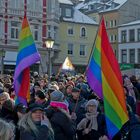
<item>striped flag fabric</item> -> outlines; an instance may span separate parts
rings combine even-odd
[[[95,45],[86,71],[87,80],[90,86],[93,90],[104,102],[104,106],[106,122],[109,137],[110,137],[111,140],[128,120],[128,115],[126,107],[125,95],[124,94],[122,78],[118,63],[116,59],[110,44],[108,38],[104,22],[104,18],[102,18],[101,21],[98,32],[97,37],[95,41]]]
[[[66,57],[66,58],[63,64],[62,65],[61,69],[67,71],[73,71],[74,69],[74,67],[70,59],[68,58],[70,57]]]
[[[25,15],[22,24],[22,28],[19,37],[19,45],[17,58],[16,62],[16,66],[14,76],[14,86],[17,99],[16,100],[16,104],[20,103],[24,103],[22,104],[27,105],[27,102],[30,98],[30,66],[34,64],[40,60],[40,54],[38,52],[35,44],[33,38],[28,21],[26,16]]]

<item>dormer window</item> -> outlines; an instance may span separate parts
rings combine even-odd
[[[71,13],[72,15],[71,10],[72,9],[66,8],[66,9],[66,17],[71,17]]]

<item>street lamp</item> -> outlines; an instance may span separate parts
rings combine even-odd
[[[48,77],[50,79],[48,79],[50,83],[51,70],[51,59],[50,55],[53,47],[54,41],[51,37],[48,37],[46,41],[45,40],[46,47],[48,51]]]

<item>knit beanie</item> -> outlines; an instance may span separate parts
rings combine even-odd
[[[61,91],[57,90],[55,91],[53,91],[50,95],[51,102],[52,101],[54,101],[63,102],[64,98],[64,95]]]

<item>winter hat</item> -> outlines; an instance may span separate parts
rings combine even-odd
[[[0,100],[4,98],[7,100],[11,99],[10,98],[9,94],[7,92],[3,92],[1,93],[0,94]]]
[[[36,96],[40,98],[41,99],[45,99],[45,93],[43,91],[39,90],[36,92]]]
[[[40,87],[40,84],[37,82],[34,83],[34,88],[36,86]]]
[[[48,90],[52,92],[56,90],[59,90],[59,87],[55,84],[56,85],[49,84],[48,86]]]
[[[34,103],[30,105],[29,106],[28,111],[35,112],[33,111],[39,110],[44,111],[43,106],[39,104],[35,103]]]
[[[27,107],[21,103],[19,103],[19,104],[15,106],[15,112],[19,112],[24,114],[25,113],[27,112]]]
[[[52,101],[54,101],[63,102],[64,98],[64,95],[61,91],[57,90],[55,91],[53,91],[50,95],[51,102]]]
[[[38,76],[38,72],[35,71],[33,74],[34,77]]]
[[[93,105],[96,106],[97,109],[99,103],[98,102],[97,100],[93,99],[92,99],[88,101],[85,107],[86,107],[86,110],[89,105]]]
[[[80,92],[80,89],[76,87],[75,86],[72,90],[72,92]]]
[[[11,99],[7,100],[3,103],[3,104],[2,108],[10,111],[14,111],[14,101]]]

